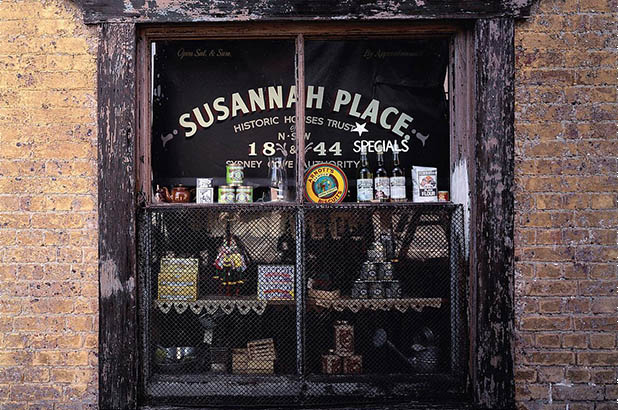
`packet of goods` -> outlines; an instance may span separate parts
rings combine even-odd
[[[413,166],[411,171],[412,175],[413,195],[413,202],[433,202],[438,200],[437,193],[437,168],[431,167]]]

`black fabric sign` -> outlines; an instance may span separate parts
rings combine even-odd
[[[287,156],[290,182],[294,180],[295,143],[295,45],[293,40],[193,40],[157,42],[153,63],[153,92],[152,157],[154,184],[168,185],[179,182],[194,186],[197,177],[216,177],[215,185],[223,184],[226,162],[243,162],[247,183],[264,186],[268,173],[268,159],[273,156]],[[344,170],[353,186],[361,146],[367,147],[371,164],[375,167],[375,151],[379,146],[386,151],[387,170],[390,166],[392,146],[396,141],[401,151],[401,161],[408,177],[411,165],[438,166],[439,189],[448,189],[449,145],[448,110],[444,89],[444,82],[448,60],[448,40],[390,40],[310,40],[305,42],[306,80],[306,161],[308,166],[318,162],[332,162]]]

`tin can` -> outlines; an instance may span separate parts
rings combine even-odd
[[[362,373],[362,355],[351,355],[343,358],[343,374],[358,374]]]
[[[235,186],[224,185],[223,186],[219,186],[218,191],[218,202],[221,203],[234,203],[235,201]]]
[[[339,356],[351,356],[354,351],[354,327],[346,321],[336,321],[334,327],[335,349],[335,353]]]
[[[441,202],[445,202],[449,201],[449,191],[438,191],[438,201]]]
[[[239,186],[243,184],[244,176],[244,167],[238,164],[228,164],[226,167],[226,185]]]
[[[395,280],[387,283],[385,287],[385,297],[388,298],[401,298],[401,287],[399,281]]]
[[[393,279],[393,267],[391,262],[384,262],[379,264],[378,272],[378,276],[377,276],[379,280],[386,280],[388,281]]]
[[[334,350],[330,349],[328,354],[325,354],[321,356],[322,372],[325,374],[338,374],[342,372],[342,358],[334,353]]]
[[[253,187],[251,186],[239,186],[236,188],[235,201],[237,203],[252,203],[253,201]]]
[[[384,298],[384,286],[382,282],[372,282],[369,287],[369,294],[370,298],[375,299],[380,299]]]
[[[367,285],[365,282],[359,281],[355,281],[352,288],[351,293],[352,298],[357,299],[367,299],[368,295]]]
[[[358,278],[361,280],[374,280],[377,278],[377,274],[376,263],[367,261],[361,265],[360,277]]]

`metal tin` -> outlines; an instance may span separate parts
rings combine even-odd
[[[239,164],[227,164],[226,167],[226,181],[227,185],[238,186],[242,185],[244,180],[244,167]]]
[[[322,355],[321,359],[322,369],[323,374],[338,374],[342,372],[342,358],[335,354],[333,350],[329,350],[329,353]]]
[[[368,297],[368,292],[367,285],[365,282],[359,281],[355,281],[352,288],[351,293],[352,298],[357,299],[367,299]]]
[[[354,327],[346,321],[336,321],[334,326],[335,352],[338,355],[343,357],[352,355],[354,351]]]
[[[351,355],[343,358],[343,374],[358,374],[362,373],[362,355]]]
[[[388,298],[401,298],[402,293],[401,291],[401,287],[399,281],[395,280],[387,283],[385,287],[385,297]]]
[[[360,277],[358,278],[361,280],[374,280],[376,279],[378,274],[377,272],[376,263],[367,261],[361,265]]]
[[[384,298],[384,286],[382,282],[372,282],[369,287],[369,294],[370,298],[375,299],[380,299]]]
[[[228,164],[226,167],[226,185],[239,186],[243,184],[244,176],[244,166],[237,164]]]
[[[235,201],[235,186],[224,185],[223,186],[219,186],[218,191],[218,202],[221,203],[234,203]]]
[[[379,264],[378,271],[378,276],[377,276],[379,280],[392,280],[393,278],[393,267],[391,262],[384,262]]]
[[[441,202],[445,202],[449,201],[449,191],[438,191],[438,201]]]
[[[236,188],[235,201],[237,203],[252,203],[253,201],[253,187],[251,186],[239,186]]]

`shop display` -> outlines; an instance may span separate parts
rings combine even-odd
[[[228,185],[223,185],[218,187],[218,202],[224,204],[234,203],[235,201],[236,193],[236,189],[234,186]]]
[[[232,372],[239,374],[270,374],[274,373],[274,364],[276,357],[274,342],[272,338],[248,341],[247,347],[232,349]]]
[[[243,272],[247,269],[246,258],[237,243],[237,239],[228,234],[224,244],[219,247],[214,265],[218,272],[212,278],[219,280],[221,285],[225,290],[225,295],[230,297],[233,288],[237,295],[239,291],[239,287],[244,283],[244,279]]]
[[[249,203],[253,202],[253,187],[249,186],[238,186],[236,189],[235,198],[235,202],[238,203]]]
[[[377,148],[377,168],[375,172],[374,184],[375,196],[376,200],[380,202],[388,202],[390,198],[390,179],[386,170],[384,167],[384,158],[382,148]]]
[[[367,151],[365,147],[361,147],[361,158],[360,167],[358,171],[357,178],[357,202],[372,202],[374,199],[373,184],[374,186],[373,178],[373,174],[369,167],[369,163],[367,157]]]
[[[343,369],[342,364],[342,358],[335,353],[333,349],[330,349],[328,353],[321,356],[322,373],[327,374],[338,374],[342,373]]]
[[[406,201],[406,181],[405,174],[403,170],[400,166],[399,153],[399,148],[396,142],[393,147],[393,168],[391,172],[390,183],[390,193],[391,201],[396,202],[401,202]]]
[[[379,235],[379,240],[374,242],[367,251],[367,260],[361,264],[359,275],[353,284],[350,296],[354,299],[365,299],[402,298],[401,287],[399,281],[394,279],[394,274],[393,263],[398,261],[395,257],[394,242],[390,233],[384,233]]]
[[[283,157],[275,157],[270,159],[269,164],[269,198],[271,202],[288,201],[287,192],[287,173],[286,171]]]
[[[339,167],[331,164],[319,163],[308,169],[305,175],[305,196],[308,201],[315,203],[339,203],[343,201],[347,194],[348,182],[346,175]]]
[[[197,286],[199,262],[198,258],[185,258],[163,257],[160,262],[160,269],[158,277],[158,299],[172,301],[195,301],[197,298]]]
[[[321,361],[322,373],[327,374],[358,374],[362,373],[362,355],[354,355],[354,327],[346,321],[336,321],[334,325],[334,338],[335,348],[328,351],[328,353],[321,356]]]
[[[294,300],[294,265],[258,265],[258,283],[257,294],[258,300]]]
[[[413,192],[413,202],[434,202],[438,200],[437,187],[437,168],[431,167],[413,166],[411,171]]]
[[[213,178],[196,178],[196,203],[214,203],[214,197]]]
[[[354,350],[354,327],[344,320],[335,322],[334,329],[335,353],[340,356],[349,356],[353,354]]]
[[[183,186],[182,184],[178,184],[173,187],[170,192],[167,187],[157,187],[157,192],[158,196],[162,201],[172,203],[186,203],[191,201],[192,190],[187,187]]]
[[[244,176],[244,166],[237,164],[227,164],[226,167],[226,184],[230,186],[240,186],[243,184]]]

